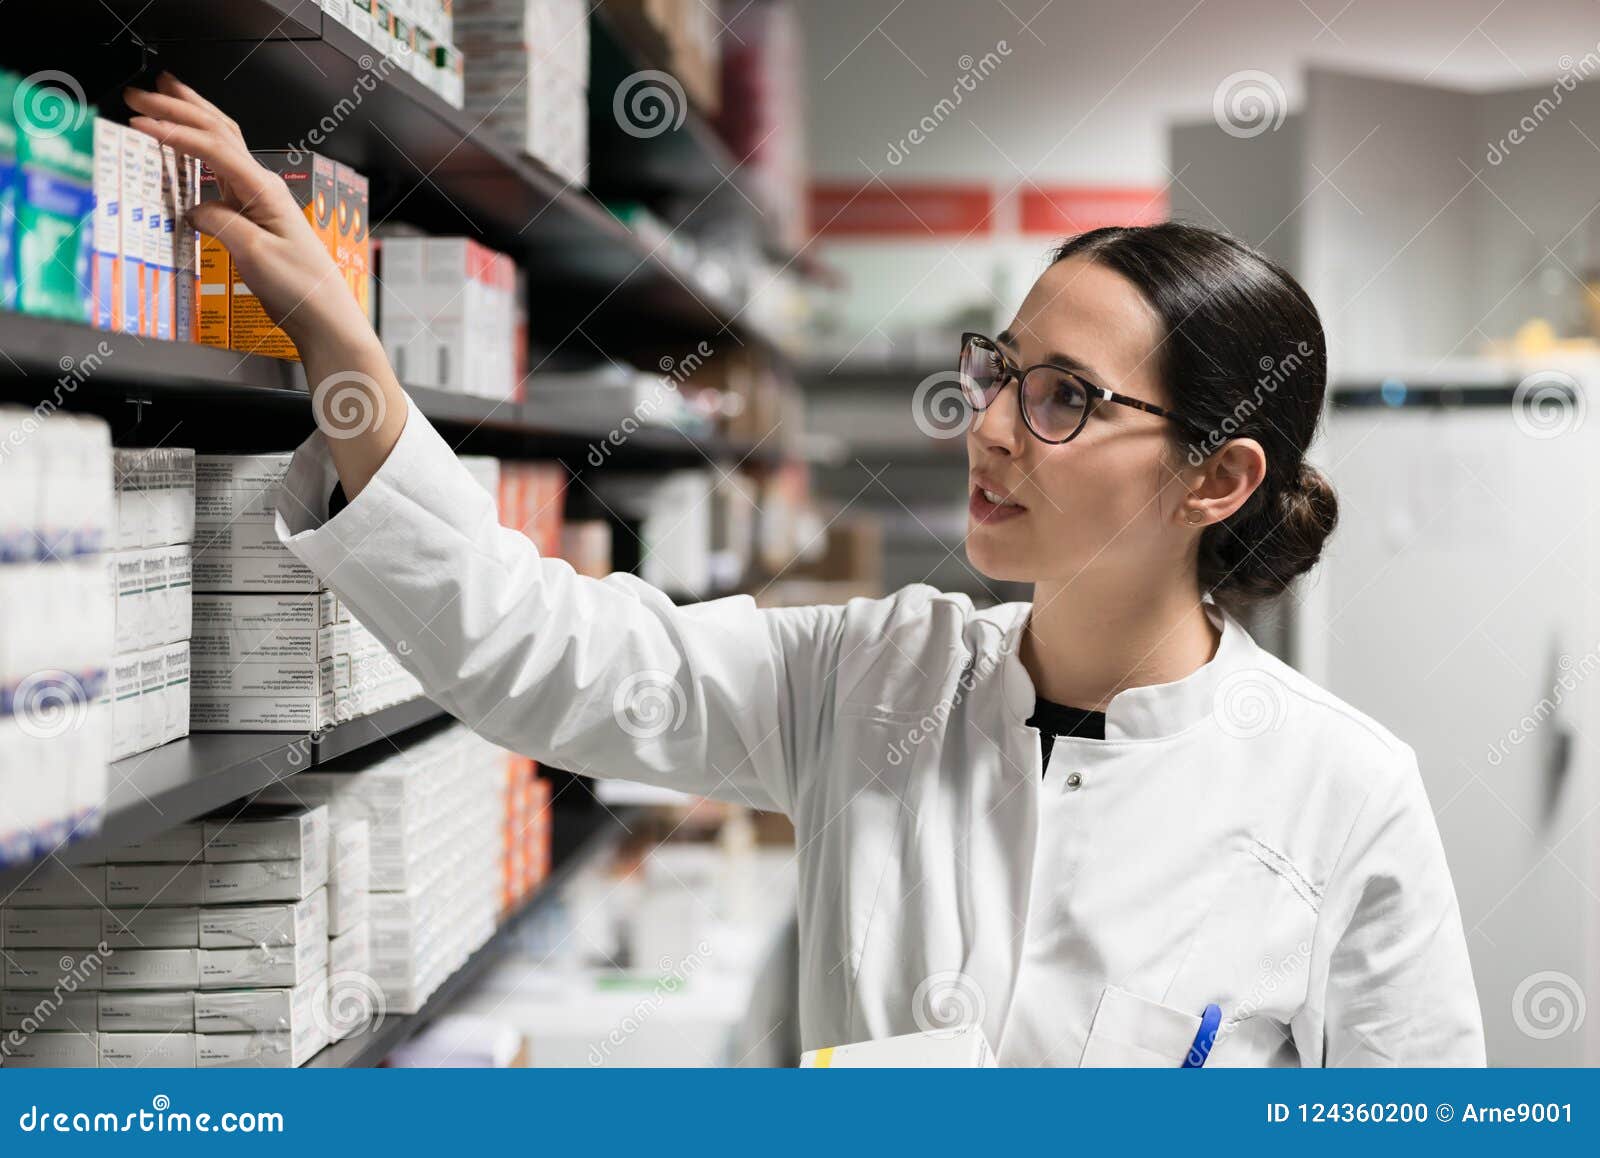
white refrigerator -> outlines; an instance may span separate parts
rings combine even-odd
[[[1316,456],[1338,491],[1342,515],[1325,560],[1298,600],[1298,656],[1310,675],[1414,746],[1456,883],[1482,1007],[1490,1065],[1595,1065],[1600,1059],[1600,711],[1600,411],[1600,362],[1526,363],[1474,361],[1391,378],[1347,382],[1330,391],[1327,433]]]

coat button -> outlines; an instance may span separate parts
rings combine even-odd
[[[1081,773],[1074,771],[1067,776],[1065,781],[1066,787],[1070,790],[1076,790],[1082,785],[1082,777]]]

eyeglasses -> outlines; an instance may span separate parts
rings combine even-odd
[[[1198,429],[1164,408],[1089,383],[1073,371],[1045,363],[1020,370],[1001,353],[994,341],[978,333],[964,333],[958,370],[964,397],[976,412],[984,411],[993,403],[1010,378],[1018,379],[1023,421],[1033,436],[1048,444],[1064,444],[1079,435],[1086,424],[1094,400],[1119,404],[1169,419],[1188,429]]]

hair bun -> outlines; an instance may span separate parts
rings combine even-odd
[[[1302,460],[1292,481],[1277,490],[1275,506],[1247,504],[1235,518],[1209,528],[1201,547],[1218,579],[1213,590],[1248,600],[1269,598],[1283,592],[1294,579],[1315,566],[1338,520],[1338,500],[1331,484],[1318,468]]]

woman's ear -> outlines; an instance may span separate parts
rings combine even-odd
[[[1250,438],[1238,438],[1227,441],[1192,472],[1186,498],[1179,505],[1177,518],[1180,523],[1196,528],[1223,521],[1243,506],[1266,476],[1266,455],[1260,443]]]

